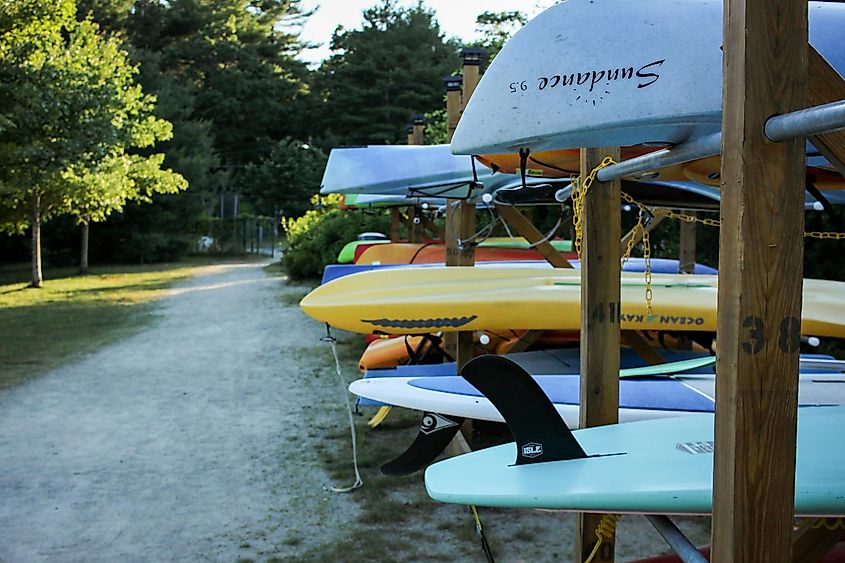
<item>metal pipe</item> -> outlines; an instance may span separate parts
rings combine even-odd
[[[838,101],[772,117],[765,123],[765,135],[770,140],[776,142],[798,137],[806,137],[825,132],[830,132],[845,129],[845,100]]]
[[[721,150],[721,133],[715,133],[691,142],[678,145],[670,149],[665,149],[637,157],[600,169],[595,177],[600,181],[605,182],[621,178],[629,175],[641,173],[691,161],[719,154]]]
[[[628,176],[717,155],[721,153],[721,133],[715,133],[690,142],[681,144],[669,149],[665,149],[627,160],[620,163],[608,166],[598,171],[596,177],[599,181],[606,182]],[[765,123],[765,136],[775,142],[797,137],[803,137],[845,129],[845,100],[842,100],[773,117]]]
[[[669,517],[662,515],[647,515],[646,517],[667,543],[684,563],[707,563],[707,560],[676,526]]]

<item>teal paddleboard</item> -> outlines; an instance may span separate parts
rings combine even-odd
[[[425,472],[425,483],[430,497],[441,502],[512,508],[538,508],[609,513],[710,514],[712,507],[714,418],[711,413],[672,419],[651,420],[591,428],[572,432],[586,454],[594,457],[515,466],[516,446],[511,443],[452,458],[430,466]],[[845,433],[832,431],[845,425],[845,407],[809,407],[799,409],[795,499],[796,516],[845,516]]]

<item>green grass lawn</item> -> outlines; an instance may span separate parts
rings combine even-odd
[[[153,310],[151,303],[161,296],[174,281],[188,277],[200,263],[187,263],[93,268],[91,275],[77,276],[75,268],[44,270],[45,283],[42,289],[28,288],[29,268],[5,268],[0,271],[0,390],[41,374],[81,354],[135,333],[152,318]]]

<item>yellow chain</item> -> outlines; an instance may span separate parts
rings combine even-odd
[[[845,240],[845,233],[837,232],[822,232],[815,231],[811,232],[805,232],[804,236],[808,238],[813,238],[825,240]]]
[[[675,219],[689,223],[697,223],[716,228],[721,227],[721,221],[717,219],[701,218],[691,215],[669,211],[667,209],[666,217]],[[821,231],[804,231],[804,237],[825,240],[845,240],[845,233],[841,232]],[[653,212],[653,208],[650,208],[641,204],[623,192],[622,196],[626,201],[644,209],[648,209]]]
[[[699,223],[708,226],[718,228],[721,226],[721,221],[717,219],[704,218],[700,218],[696,216],[673,212],[668,210],[666,214],[667,217],[677,219],[689,223]]]
[[[600,169],[615,163],[612,157],[608,156],[584,178],[578,177],[572,179],[572,190],[573,224],[575,232],[574,246],[580,260],[581,254],[583,235],[583,214],[585,199],[587,193],[590,187],[595,180],[596,175]]]
[[[638,207],[640,211],[637,223],[633,228],[622,261],[627,261],[630,257],[634,247],[638,232],[642,232],[644,268],[645,294],[648,317],[653,314],[652,301],[653,296],[652,285],[650,236],[643,221],[643,215],[647,213],[654,215],[656,210],[637,201],[627,193],[621,191],[621,198],[625,201]],[[586,195],[600,169],[615,163],[611,157],[605,157],[601,163],[596,167],[584,178],[576,177],[572,179],[572,193],[573,223],[575,234],[574,246],[580,260],[582,253],[583,229],[583,214]],[[721,219],[702,218],[692,215],[666,210],[665,216],[671,218],[689,223],[698,223],[703,225],[717,228],[721,228]],[[845,233],[812,231],[803,233],[805,237],[827,240],[845,240]]]
[[[647,314],[649,317],[653,314],[652,302],[653,293],[651,285],[652,280],[651,259],[650,236],[649,231],[646,229],[643,218],[646,213],[653,214],[651,209],[638,202],[625,192],[620,192],[621,198],[625,201],[638,207],[639,211],[637,222],[631,231],[631,236],[628,241],[626,250],[622,258],[623,263],[629,259],[636,243],[637,235],[640,231],[642,233],[641,240],[643,247],[644,271],[645,293],[647,308]]]

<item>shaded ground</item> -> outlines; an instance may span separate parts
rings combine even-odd
[[[239,561],[356,559],[365,554],[383,560],[411,559],[484,560],[474,539],[474,526],[465,508],[439,505],[427,498],[420,477],[388,482],[376,472],[378,465],[416,433],[410,418],[395,417],[381,435],[365,433],[363,419],[358,419],[365,488],[344,496],[325,491],[325,484],[351,479],[346,413],[339,403],[336,375],[328,347],[319,341],[325,329],[304,316],[296,305],[305,288],[285,284],[283,278],[267,274],[258,262],[207,267],[172,290],[159,304],[158,318],[147,330],[29,382],[0,393],[0,561]],[[482,517],[499,560],[570,560],[573,516],[540,512],[483,510]],[[663,550],[659,537],[641,519],[625,518],[620,525],[619,559]],[[706,522],[686,521],[697,542],[707,539]],[[351,378],[354,358],[345,373]]]

